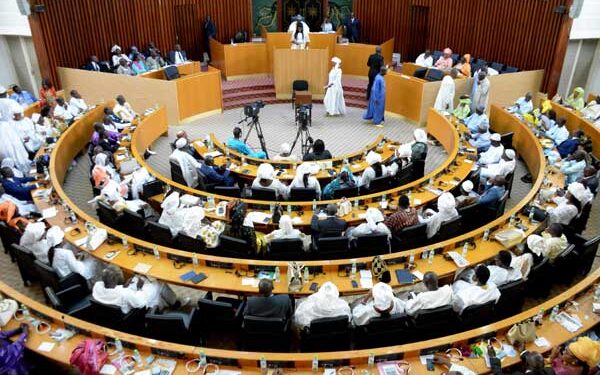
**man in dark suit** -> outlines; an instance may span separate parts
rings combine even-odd
[[[204,28],[205,46],[206,51],[210,59],[211,54],[210,53],[210,38],[215,38],[216,36],[217,30],[216,26],[212,20],[210,15],[208,15],[204,24]]]
[[[180,44],[175,44],[175,49],[169,52],[169,62],[172,64],[179,64],[183,63],[187,61],[187,57],[186,52],[182,50]]]
[[[315,244],[319,237],[338,237],[342,235],[348,224],[343,220],[337,217],[337,206],[334,204],[328,204],[326,210],[327,218],[320,219],[318,215],[313,215],[311,222],[311,227],[313,234],[313,243]]]
[[[32,201],[31,191],[38,188],[38,184],[30,184],[28,185],[26,184],[35,180],[35,178],[31,177],[22,177],[24,178],[15,177],[12,169],[8,167],[5,167],[0,170],[3,179],[2,182],[2,186],[6,194],[10,195],[17,199],[24,201]]]
[[[235,183],[234,177],[230,176],[230,172],[229,167],[231,162],[229,160],[225,166],[217,167],[214,165],[214,161],[212,156],[205,156],[204,161],[199,169],[199,172],[204,175],[206,180],[205,182],[209,184],[217,184],[217,186],[227,186],[232,187]]]
[[[281,295],[273,295],[272,290],[274,289],[272,280],[268,279],[261,279],[258,286],[260,296],[256,297],[249,297],[244,312],[244,316],[249,316],[269,318],[280,318],[289,319],[293,313],[292,301],[289,295],[285,294]]]
[[[515,342],[515,349],[521,353],[520,356],[524,370],[525,371],[516,371],[508,373],[503,373],[500,359],[497,358],[494,348],[490,345],[488,347],[488,355],[493,374],[498,375],[510,374],[511,375],[554,375],[554,370],[550,367],[545,367],[544,357],[540,353],[532,351],[523,351],[524,345],[519,342]]]
[[[359,40],[359,34],[360,24],[359,20],[355,17],[354,13],[352,12],[348,18],[346,22],[346,33],[347,37],[351,43],[357,43]]]
[[[96,55],[92,55],[89,60],[87,64],[85,66],[85,70],[100,72],[107,72],[111,69],[105,64],[99,61],[98,57]]]
[[[370,55],[367,64],[369,68],[369,71],[368,75],[369,81],[367,89],[367,100],[371,99],[370,98],[371,90],[374,80],[377,75],[381,70],[381,68],[384,64],[384,59],[381,53],[382,51],[380,46],[377,46],[374,54]]]

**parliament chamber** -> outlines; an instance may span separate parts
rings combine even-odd
[[[600,237],[596,200],[600,162],[600,97],[591,77],[585,91],[564,76],[575,1],[480,3],[468,0],[441,2],[397,0],[177,0],[122,2],[101,1],[15,0],[31,35],[42,85],[0,80],[0,159],[1,163],[0,234],[4,254],[0,254],[0,373],[167,374],[270,374],[295,373],[408,375],[430,373],[494,374],[538,372],[568,374],[596,374],[600,363],[600,271],[596,260]]]

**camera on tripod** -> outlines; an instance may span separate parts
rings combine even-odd
[[[265,105],[263,101],[256,101],[256,102],[248,104],[244,106],[244,113],[246,117],[253,117],[251,118],[257,117],[260,111],[260,109],[265,107]]]
[[[296,120],[299,126],[303,128],[304,129],[306,129],[309,123],[310,117],[310,115],[311,105],[301,105],[298,109],[297,111]]]

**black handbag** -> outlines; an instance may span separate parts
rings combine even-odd
[[[547,215],[547,212],[539,207],[528,205],[523,208],[522,211],[523,214],[529,217],[530,213],[532,209],[534,210],[533,219],[538,222],[542,222],[546,219]]]

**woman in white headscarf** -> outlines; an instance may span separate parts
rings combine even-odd
[[[13,172],[14,173],[14,177],[20,178],[24,177],[24,174],[20,170],[16,168],[15,163],[13,159],[9,157],[5,157],[7,158],[2,159],[2,162],[0,166],[2,168],[6,167],[10,168]]]
[[[289,190],[287,186],[282,183],[276,178],[275,173],[273,166],[269,163],[264,163],[258,166],[257,172],[257,176],[254,180],[252,184],[252,188],[262,188],[271,189],[275,190],[277,196],[285,200],[287,199],[289,194]]]
[[[439,196],[437,203],[438,207],[438,213],[430,209],[425,211],[425,215],[423,217],[419,216],[419,221],[422,223],[427,223],[427,237],[432,238],[439,230],[443,222],[445,222],[455,218],[459,215],[456,209],[456,202],[454,197],[450,192],[446,192]]]
[[[38,222],[40,223],[32,223],[28,224],[20,240],[19,244],[24,247],[32,251],[33,255],[39,260],[45,263],[48,263],[48,253],[49,249],[61,243],[64,238],[64,233],[60,227],[56,226],[52,227],[46,232],[44,223]]]
[[[346,108],[343,94],[342,79],[342,69],[340,68],[341,60],[337,57],[333,57],[331,61],[334,67],[330,70],[328,83],[324,88],[327,90],[324,98],[324,105],[326,109],[326,113],[331,116],[342,115],[346,113]]]
[[[442,81],[434,104],[434,108],[438,111],[444,111],[450,113],[452,113],[454,109],[455,85],[454,81],[458,75],[458,69],[452,69],[449,75],[445,75]]]
[[[299,160],[297,156],[292,154],[291,151],[291,147],[289,143],[285,142],[285,143],[281,144],[280,149],[280,153],[279,153],[273,157],[273,160],[280,161],[294,161]]]
[[[328,281],[323,284],[316,293],[299,302],[294,315],[294,320],[297,327],[301,329],[309,326],[313,320],[324,318],[330,318],[342,316],[347,316],[349,321],[352,315],[350,308],[347,302],[340,298],[338,289],[333,283]]]
[[[317,199],[320,199],[321,195],[321,187],[317,178],[311,175],[317,174],[319,172],[319,168],[318,164],[305,162],[298,166],[296,170],[296,175],[290,185],[290,188],[306,188],[315,189],[317,193]]]
[[[372,207],[367,209],[365,216],[366,222],[367,223],[363,223],[358,226],[354,228],[349,228],[346,232],[347,236],[351,238],[355,238],[360,236],[372,234],[385,234],[389,237],[391,237],[391,232],[388,227],[384,223],[385,217],[379,209]]]
[[[303,242],[303,246],[304,250],[308,250],[310,243],[310,236],[307,236],[299,230],[293,228],[293,224],[292,219],[289,215],[281,215],[279,222],[279,229],[274,230],[270,233],[265,236],[265,240],[268,245],[272,240],[285,239],[301,239]]]
[[[180,194],[177,192],[173,192],[165,198],[161,204],[162,212],[158,222],[163,225],[168,226],[173,236],[177,235],[183,226],[183,217],[179,209],[180,199]]]
[[[371,318],[404,313],[405,309],[405,302],[395,297],[392,289],[389,285],[382,282],[379,282],[373,286],[371,292],[361,299],[357,305],[352,309],[353,321],[356,326],[367,325]]]
[[[370,150],[366,157],[366,159],[368,166],[362,174],[360,182],[360,186],[364,186],[368,189],[372,180],[376,178],[388,176],[389,174],[387,167],[381,163],[383,158],[380,156],[382,155]]]
[[[169,158],[169,160],[175,162],[180,168],[187,186],[194,188],[196,188],[198,184],[198,170],[202,165],[192,156],[188,153],[182,150],[188,143],[185,137],[180,137],[175,143],[176,148],[172,153]]]

